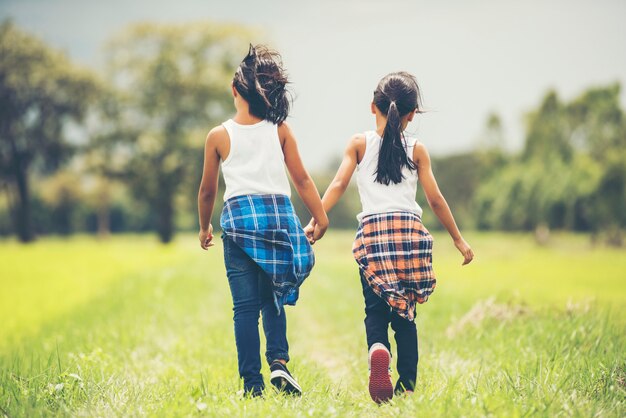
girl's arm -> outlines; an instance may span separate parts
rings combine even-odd
[[[325,232],[329,223],[327,215],[323,208],[318,191],[309,174],[303,166],[297,146],[296,140],[290,128],[287,123],[283,123],[279,126],[278,131],[281,141],[286,165],[294,185],[300,197],[317,224],[313,235],[315,240],[321,239]]]
[[[341,197],[346,190],[350,182],[351,178],[358,163],[358,159],[359,153],[364,146],[365,140],[363,134],[358,134],[352,137],[344,153],[342,161],[334,178],[326,190],[322,199],[323,208],[327,213],[331,210]],[[311,236],[316,226],[316,220],[312,219],[305,228],[305,232],[312,244],[316,240]]]
[[[417,164],[419,181],[424,191],[427,200],[431,208],[452,238],[456,247],[464,257],[463,265],[470,263],[474,256],[472,249],[463,238],[459,230],[449,207],[437,184],[436,180],[432,171],[430,158],[425,146],[421,143],[417,143],[414,149],[413,156],[413,161]]]
[[[344,153],[342,161],[334,178],[328,187],[322,199],[323,206],[325,211],[329,212],[339,200],[347,188],[358,162],[358,154],[359,148],[364,142],[364,138],[362,134],[358,134],[352,137]]]
[[[203,173],[198,195],[198,207],[200,228],[199,237],[201,247],[206,250],[213,245],[212,241],[213,237],[212,233],[213,229],[210,222],[213,210],[218,187],[218,177],[219,171],[220,151],[224,144],[228,143],[228,135],[224,127],[220,126],[211,130],[207,136],[205,143],[204,164]]]

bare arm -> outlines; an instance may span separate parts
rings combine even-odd
[[[287,123],[284,123],[279,126],[279,135],[281,139],[285,161],[288,170],[294,185],[303,202],[318,225],[315,232],[315,240],[319,239],[324,235],[329,223],[327,215],[323,208],[318,191],[309,174],[304,167],[297,147],[297,143],[293,133]]]
[[[428,202],[430,207],[451,236],[457,249],[461,252],[464,257],[463,265],[467,264],[472,261],[474,255],[472,250],[460,233],[450,209],[444,197],[440,191],[432,170],[430,158],[425,146],[419,142],[414,148],[413,159],[416,163],[418,167],[418,176]]]
[[[206,138],[205,145],[203,173],[198,195],[198,206],[200,229],[199,237],[201,246],[205,250],[214,245],[211,241],[213,237],[212,232],[212,226],[210,222],[213,210],[218,187],[218,181],[220,154],[220,147],[227,138],[227,134],[224,128],[220,126],[210,131]]]
[[[358,162],[359,148],[364,148],[365,144],[365,140],[363,135],[354,135],[351,139],[346,149],[340,166],[334,178],[328,187],[322,199],[322,203],[325,211],[329,212],[339,200],[346,190],[349,184],[355,169]],[[311,243],[314,243],[313,233],[316,227],[315,219],[311,219],[309,223],[305,228],[305,232]]]
[[[358,148],[364,140],[361,135],[355,135],[350,141],[344,152],[344,155],[342,161],[334,178],[328,187],[322,199],[323,206],[325,211],[329,212],[339,200],[346,190],[356,167],[358,162]]]

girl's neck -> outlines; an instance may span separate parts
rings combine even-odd
[[[235,100],[236,113],[234,117],[232,118],[234,122],[243,125],[252,125],[262,121],[262,119],[253,115],[249,111],[249,105],[243,100]]]
[[[384,130],[385,127],[387,122],[387,118],[383,116],[380,112],[376,111],[376,133],[382,138]]]
[[[387,118],[380,113],[381,112],[376,112],[376,133],[382,138],[387,121]],[[404,116],[401,121],[402,130],[403,132],[406,128],[408,124],[408,116]]]
[[[248,112],[245,112],[237,111],[234,117],[232,118],[234,122],[235,122],[241,125],[252,125],[260,122],[263,120],[260,118],[252,115]]]

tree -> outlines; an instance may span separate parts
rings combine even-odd
[[[570,102],[562,102],[554,91],[547,92],[538,109],[529,114],[525,147],[521,157],[511,159],[512,164],[499,168],[483,181],[474,199],[476,210],[477,225],[481,228],[530,229],[543,225],[553,228],[607,232],[616,243],[621,242],[621,229],[626,226],[626,122],[619,98],[620,84],[590,88]]]
[[[496,151],[502,153],[504,150],[505,141],[504,134],[504,130],[501,118],[497,113],[491,112],[487,117],[484,130],[479,140],[479,149],[482,151]]]
[[[573,134],[572,141],[582,152],[587,152],[597,161],[605,162],[613,157],[617,153],[622,153],[626,148],[626,119],[620,103],[620,87],[619,82],[608,86],[591,88],[567,105],[566,110]]]
[[[0,175],[10,186],[11,191],[16,195],[13,213],[17,235],[23,243],[34,239],[31,217],[31,198],[30,175],[33,170],[52,171],[71,155],[73,147],[67,140],[66,128],[71,122],[79,123],[85,115],[88,105],[96,96],[99,84],[90,73],[76,67],[62,54],[51,49],[38,39],[20,30],[11,23],[6,21],[0,25]]]
[[[47,177],[38,185],[41,190],[38,195],[46,205],[46,212],[50,221],[47,226],[51,228],[49,232],[55,232],[64,235],[69,235],[75,231],[78,223],[77,220],[81,204],[84,200],[84,192],[81,186],[80,177],[76,173],[69,170],[59,170],[53,175]]]
[[[574,145],[581,151],[589,155],[593,161],[602,167],[602,172],[594,191],[586,203],[586,210],[589,214],[591,228],[594,232],[605,231],[608,235],[608,241],[612,244],[622,245],[622,228],[626,227],[626,117],[620,103],[620,93],[621,87],[618,82],[610,85],[591,88],[567,105],[566,111],[572,128]]]
[[[253,33],[240,26],[209,23],[166,25],[147,23],[132,26],[113,40],[108,47],[109,76],[114,86],[121,92],[117,122],[117,152],[123,154],[126,162],[120,173],[126,178],[136,197],[146,203],[155,213],[157,234],[162,242],[169,242],[173,237],[175,214],[175,198],[182,185],[192,177],[196,187],[201,175],[204,139],[209,128],[225,119],[231,100],[230,89],[233,73],[245,52]]]
[[[549,91],[545,96],[541,104],[538,109],[527,116],[527,131],[525,147],[523,156],[525,160],[532,159],[537,159],[542,160],[547,163],[557,158],[568,162],[573,156],[573,150],[570,140],[571,136],[567,118],[564,111],[564,107],[557,95],[556,91]]]

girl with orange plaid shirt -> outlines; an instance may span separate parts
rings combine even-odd
[[[420,91],[414,76],[404,72],[390,73],[380,81],[374,93],[371,109],[376,119],[376,130],[354,135],[350,140],[336,175],[326,191],[322,200],[325,211],[329,212],[345,191],[355,170],[363,211],[357,215],[359,226],[353,248],[353,253],[359,267],[365,303],[365,322],[370,365],[369,390],[372,399],[378,403],[388,401],[396,393],[413,393],[417,373],[418,353],[417,332],[414,320],[416,303],[424,303],[435,288],[435,279],[432,268],[432,237],[421,222],[422,210],[415,200],[418,178],[430,206],[452,238],[456,247],[464,257],[463,265],[470,263],[475,255],[459,231],[449,207],[439,189],[431,168],[430,158],[425,146],[414,138],[405,135],[404,130],[415,114],[421,112]],[[389,369],[391,358],[387,332],[389,323],[394,331],[397,348],[397,366],[399,377],[394,390]],[[313,218],[305,230],[311,242],[316,224]]]

